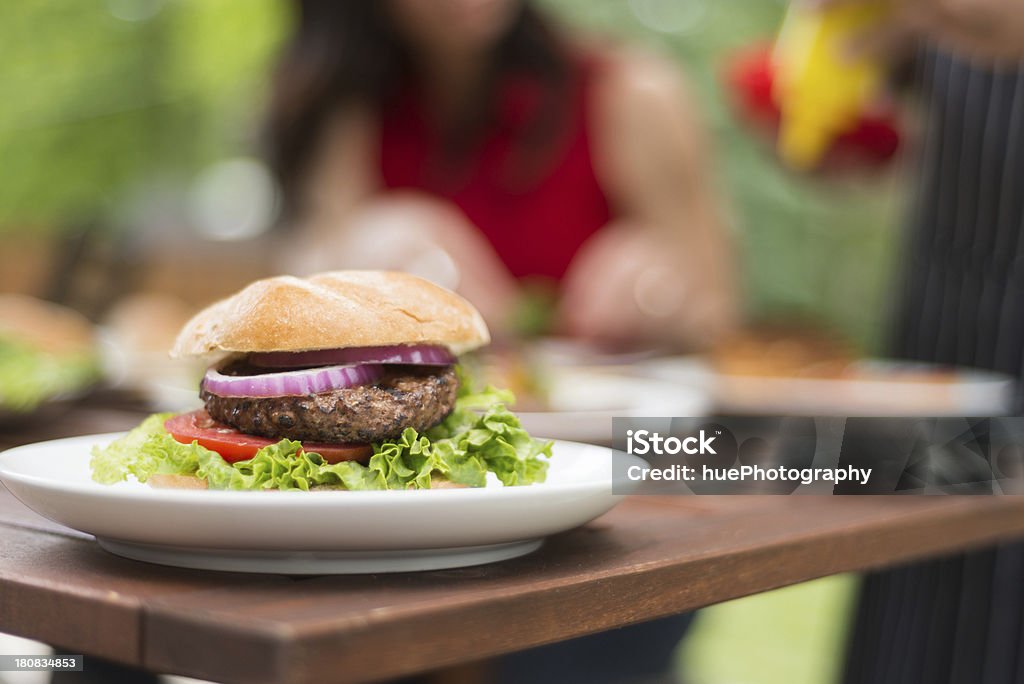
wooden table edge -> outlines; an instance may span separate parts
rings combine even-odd
[[[950,496],[948,508],[901,512],[902,526],[897,531],[886,520],[839,531],[824,531],[777,547],[740,550],[730,554],[660,561],[640,566],[628,573],[607,573],[584,583],[550,580],[498,599],[480,600],[476,594],[429,613],[399,608],[376,610],[372,616],[332,620],[301,626],[253,624],[243,629],[227,619],[221,625],[241,647],[265,654],[265,679],[239,678],[231,671],[217,668],[216,653],[203,653],[203,643],[182,644],[171,659],[151,641],[173,631],[193,635],[202,633],[202,625],[166,606],[143,606],[143,657],[146,668],[232,682],[281,681],[297,682],[366,681],[408,674],[485,658],[674,614],[834,574],[866,570],[989,545],[1024,536],[1024,498],[992,498],[981,508],[976,497],[969,503]],[[396,648],[392,658],[360,657],[360,653],[374,653],[378,643],[413,643],[430,633],[429,655]],[[468,624],[481,634],[498,634],[509,625],[544,624],[545,630],[504,631],[501,638],[476,641],[474,651],[467,657],[464,633]],[[843,547],[854,543],[871,550],[855,563],[842,561]],[[596,608],[586,619],[569,620],[575,606],[591,604]],[[184,655],[214,667],[181,667]],[[799,574],[782,570],[796,561],[805,567]],[[654,601],[646,587],[661,588]]]

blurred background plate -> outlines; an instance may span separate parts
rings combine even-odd
[[[641,364],[642,372],[666,381],[704,388],[712,397],[716,411],[733,414],[876,416],[976,416],[1005,415],[1011,412],[1015,381],[1008,376],[984,370],[946,367],[902,361],[870,359],[851,362],[840,377],[793,377],[769,375],[742,375],[717,372],[711,364],[695,357],[675,357],[648,361]]]
[[[687,382],[678,382],[650,377],[626,369],[588,368],[552,368],[545,379],[547,387],[546,410],[528,411],[517,411],[523,425],[531,434],[542,437],[604,444],[611,442],[613,417],[642,416],[670,416],[695,417],[707,415],[711,402],[708,392]]]

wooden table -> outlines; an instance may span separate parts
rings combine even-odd
[[[1024,497],[635,497],[586,527],[554,537],[531,556],[488,566],[412,574],[300,578],[193,571],[144,564],[106,554],[87,536],[44,520],[0,489],[0,630],[52,643],[67,652],[93,654],[147,669],[239,683],[360,681],[429,670],[672,614],[834,573],[878,567],[1024,536]],[[78,410],[46,431],[50,435],[118,429],[137,422],[137,413]],[[27,431],[0,439],[0,446],[41,436]]]

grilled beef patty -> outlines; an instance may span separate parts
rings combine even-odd
[[[262,398],[220,397],[202,389],[200,394],[211,417],[244,433],[276,439],[283,438],[332,443],[361,443],[385,441],[399,437],[403,430],[410,427],[422,432],[442,421],[453,409],[458,387],[458,380],[453,367],[394,366],[387,369],[384,377],[376,384],[336,390],[311,395]]]

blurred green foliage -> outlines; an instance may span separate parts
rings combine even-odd
[[[825,684],[839,681],[846,647],[848,619],[856,592],[856,581],[853,575],[837,575],[715,605],[701,611],[678,652],[678,666],[684,674],[682,680],[691,684]]]
[[[210,161],[254,150],[268,66],[288,26],[288,0],[24,0],[0,4],[0,231],[53,230],[79,220],[106,220],[153,183],[183,187]],[[900,183],[890,176],[837,182],[800,178],[779,168],[767,144],[736,124],[721,89],[721,68],[731,52],[771,36],[783,12],[783,0],[542,0],[565,23],[658,46],[681,59],[702,102],[720,159],[717,169],[743,254],[749,315],[755,318],[778,315],[814,318],[837,327],[869,350],[877,345],[887,309],[888,275],[899,221]]]
[[[205,163],[251,146],[269,59],[286,26],[286,6],[278,0],[77,0],[73,2],[21,0],[0,5],[0,160],[0,231],[58,228],[67,223],[111,215],[133,190],[161,177],[187,180]]]

